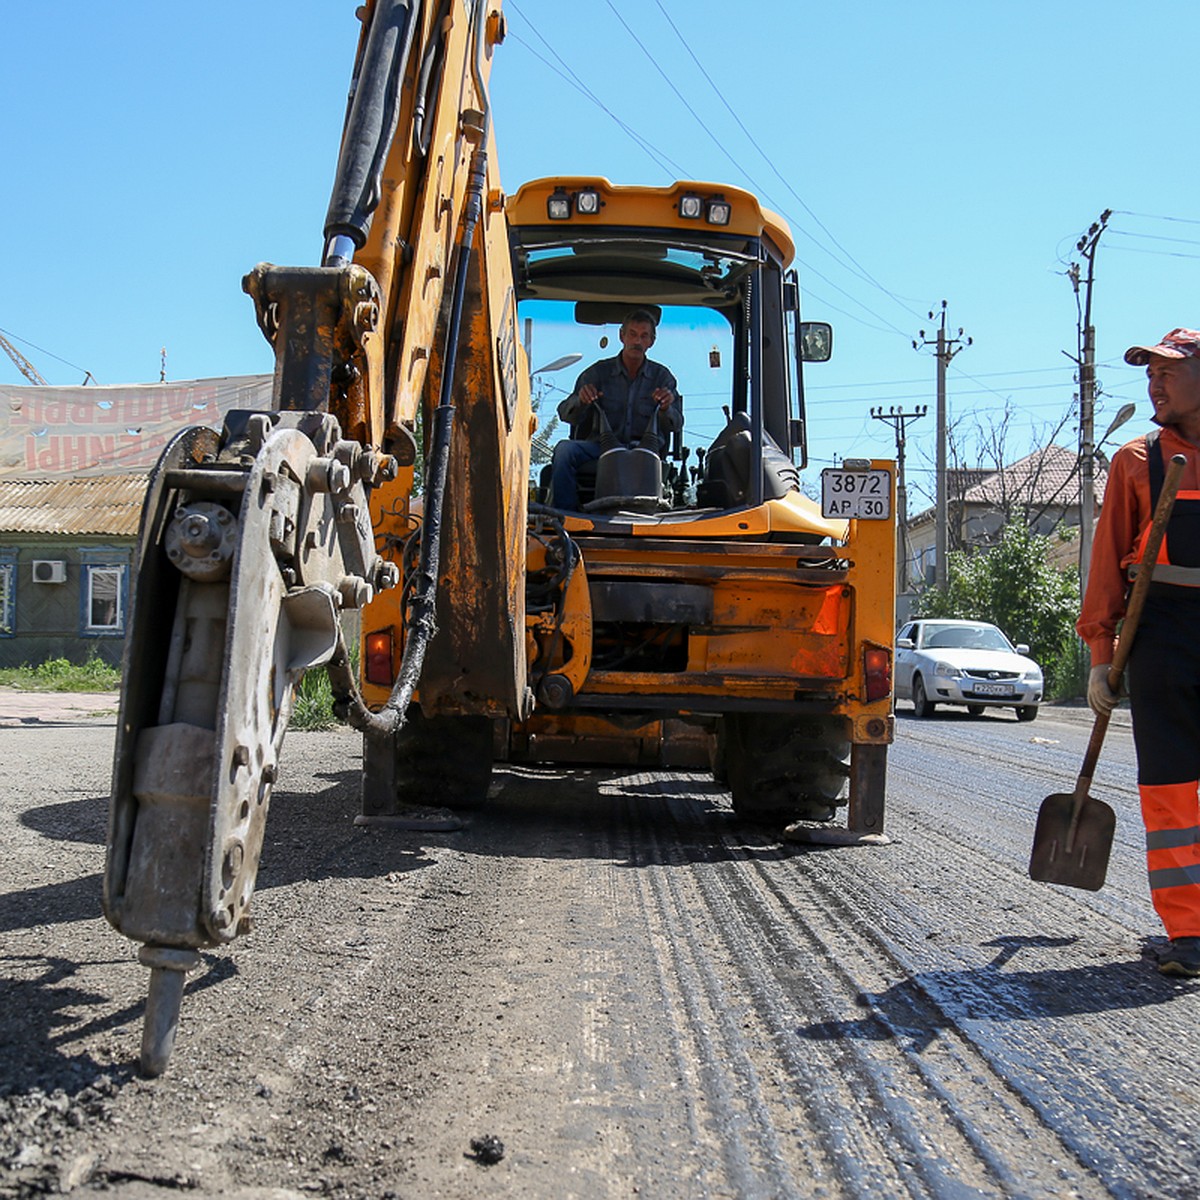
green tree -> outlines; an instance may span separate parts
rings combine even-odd
[[[1051,538],[1034,533],[1021,522],[1007,524],[998,543],[987,549],[969,549],[951,552],[947,561],[947,587],[924,592],[917,604],[918,616],[986,620],[1000,627],[1012,641],[1030,645],[1030,655],[1044,669],[1047,696],[1060,697],[1078,695],[1081,666],[1080,643],[1074,629],[1080,601],[1078,579],[1074,572],[1059,572],[1048,563]]]

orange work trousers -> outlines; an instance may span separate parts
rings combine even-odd
[[[1170,938],[1200,936],[1200,677],[1200,589],[1153,585],[1150,589],[1132,649],[1127,674],[1138,768],[1139,793],[1146,836],[1147,863],[1152,902]]]

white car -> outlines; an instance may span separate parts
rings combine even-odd
[[[987,622],[931,618],[911,621],[900,629],[895,645],[894,688],[895,698],[910,700],[919,719],[932,716],[938,703],[965,705],[972,715],[980,715],[986,707],[1013,707],[1019,721],[1035,720],[1045,685],[1040,667],[1027,656],[1030,647],[1022,643],[1014,647],[998,627]]]

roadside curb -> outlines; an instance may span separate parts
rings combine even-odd
[[[53,692],[27,691],[0,687],[0,728],[42,725],[85,724],[115,724],[119,706],[119,692]]]

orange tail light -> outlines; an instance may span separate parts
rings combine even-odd
[[[365,659],[365,679],[372,684],[390,687],[394,681],[393,670],[393,643],[392,628],[384,630],[368,633],[364,639]]]
[[[891,693],[891,652],[883,647],[867,647],[864,652],[864,672],[866,683],[866,698],[868,702],[885,698]]]

